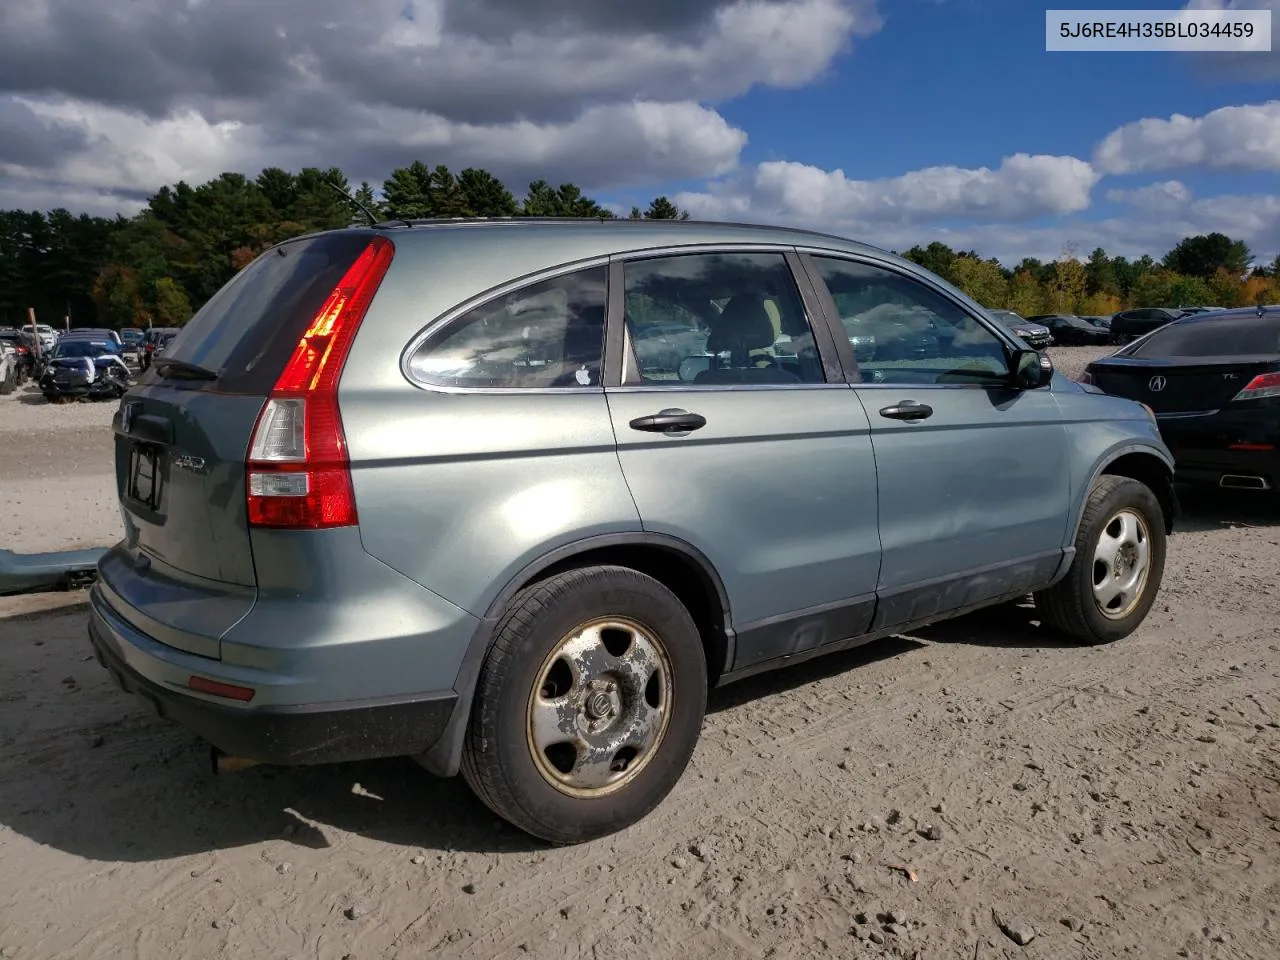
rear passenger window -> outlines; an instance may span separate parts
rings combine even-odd
[[[415,379],[427,384],[450,387],[527,389],[600,387],[603,350],[607,268],[595,267],[541,281],[492,300],[459,317],[425,342],[411,357],[410,370]]]
[[[659,386],[781,384],[822,383],[824,378],[809,322],[787,260],[782,253],[702,253],[632,261],[624,265],[625,319],[642,384]]]

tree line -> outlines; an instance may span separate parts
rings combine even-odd
[[[1025,317],[1059,312],[1089,316],[1107,315],[1133,307],[1247,306],[1280,303],[1280,255],[1270,265],[1257,265],[1246,243],[1216,232],[1182,239],[1158,261],[1147,254],[1132,261],[1122,256],[1110,256],[1100,247],[1083,260],[1068,246],[1057,260],[1047,263],[1027,257],[1010,270],[995,259],[984,259],[975,251],[956,251],[940,242],[910,248],[902,255],[943,277],[988,308],[1009,309]]]
[[[305,168],[296,174],[273,166],[252,177],[230,172],[196,186],[183,182],[161,187],[135,217],[102,218],[66,211],[0,211],[0,326],[21,324],[34,307],[38,320],[60,326],[67,316],[75,326],[179,326],[242,267],[268,247],[297,234],[367,222],[366,210],[377,220],[435,217],[615,217],[576,185],[533,181],[520,199],[488,171],[470,167],[455,174],[446,166],[416,162],[393,171],[377,190],[366,181],[354,189],[340,169]],[[1280,301],[1280,263],[1257,268],[1246,245],[1219,234],[1184,239],[1159,262],[1146,257],[1131,261],[1097,250],[1083,263],[1070,250],[1051,264],[1027,258],[1011,270],[972,251],[955,251],[940,242],[910,249],[904,255],[941,275],[987,306],[1013,309],[1025,315],[1050,312],[1108,313],[1132,305],[1232,305]],[[635,219],[689,219],[669,198],[661,196],[628,214]]]

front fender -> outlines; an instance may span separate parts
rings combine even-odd
[[[1075,491],[1064,546],[1071,549],[1074,545],[1089,494],[1100,477],[1109,474],[1128,476],[1145,483],[1152,488],[1162,505],[1167,533],[1172,533],[1177,510],[1177,502],[1173,487],[1174,460],[1168,449],[1159,438],[1158,430],[1153,427],[1154,437],[1140,437],[1114,442],[1094,458],[1084,480]]]

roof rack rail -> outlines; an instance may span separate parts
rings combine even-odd
[[[848,241],[852,239],[813,229],[776,224],[730,221],[690,219],[686,220],[612,217],[514,216],[495,217],[444,217],[398,218],[390,219],[373,224],[376,228],[463,225],[540,223],[545,224],[627,224],[654,228],[664,226],[678,225],[688,227],[712,227],[766,230],[811,236],[818,238]],[[863,241],[855,241],[865,247],[887,253],[888,249]]]

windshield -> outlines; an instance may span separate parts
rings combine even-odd
[[[1280,354],[1280,324],[1275,317],[1242,317],[1172,324],[1160,329],[1139,344],[1129,355],[1145,357],[1205,357],[1252,356]]]
[[[74,339],[60,342],[51,355],[55,358],[79,358],[86,357],[95,358],[116,353],[114,345],[107,342]]]

